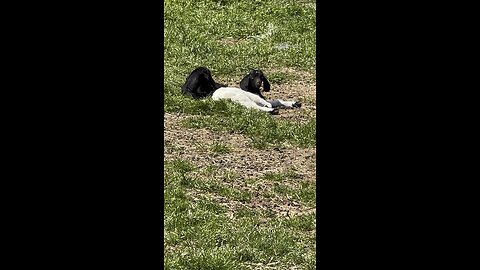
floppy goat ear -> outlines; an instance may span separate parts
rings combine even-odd
[[[261,78],[263,82],[264,91],[266,92],[269,92],[270,90],[270,84],[266,77],[263,74]]]
[[[243,90],[248,91],[250,89],[251,85],[251,75],[250,73],[248,74],[241,80],[240,84],[240,88]]]

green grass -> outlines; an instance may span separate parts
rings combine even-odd
[[[278,182],[281,181],[289,179],[293,179],[297,177],[296,171],[294,168],[290,168],[290,169],[284,172],[278,172],[276,173],[272,172],[268,172],[263,175],[263,178],[267,180],[274,181]]]
[[[189,173],[200,170],[182,159],[165,163],[165,197],[164,236],[165,260],[164,264],[166,269],[247,269],[248,264],[262,264],[275,263],[282,267],[301,266],[305,269],[315,269],[315,214],[309,214],[284,220],[268,213],[258,212],[245,207],[236,212],[233,220],[227,216],[227,209],[205,195],[193,200],[186,193],[190,190],[198,190],[211,192],[217,195],[229,195],[233,189],[229,189],[226,185],[211,179],[202,180],[190,177]],[[233,200],[242,201],[241,197],[232,196]],[[267,223],[263,220],[268,217]]]
[[[187,128],[205,128],[214,133],[227,132],[241,134],[250,140],[250,147],[268,150],[274,147],[314,147],[316,142],[316,125],[315,118],[305,122],[277,119],[266,113],[248,109],[229,101],[195,100],[182,96],[180,89],[189,73],[198,66],[208,66],[217,82],[226,79],[239,81],[252,67],[264,70],[271,83],[278,85],[294,82],[299,79],[314,81],[316,44],[315,35],[315,1],[291,1],[283,0],[261,1],[206,0],[200,1],[164,0],[164,111],[170,113],[179,113],[190,116],[181,123]],[[249,269],[266,265],[271,269],[287,269],[294,266],[298,269],[316,269],[315,248],[315,213],[284,218],[271,209],[250,207],[255,200],[263,198],[288,200],[310,207],[315,206],[315,182],[298,179],[295,170],[263,174],[263,178],[246,179],[244,184],[251,185],[259,181],[267,181],[272,184],[268,190],[260,191],[238,188],[239,174],[228,170],[221,173],[216,165],[198,167],[187,160],[178,159],[164,163],[164,269]],[[196,143],[196,149],[221,159],[238,150],[226,142],[215,142],[207,144]],[[175,143],[165,143],[166,152],[174,153],[181,150]],[[221,198],[229,204],[220,204],[217,198]],[[296,70],[300,73],[288,73],[287,69]],[[302,102],[310,97],[297,97]],[[311,75],[306,78],[301,77],[307,73]],[[298,180],[295,185],[288,184]]]
[[[315,146],[316,142],[316,122],[314,118],[305,123],[274,119],[270,115],[263,112],[252,109],[247,109],[238,104],[228,101],[214,101],[210,99],[200,101],[186,98],[182,96],[175,95],[173,96],[165,96],[165,111],[178,112],[195,115],[195,117],[187,119],[184,123],[186,127],[195,128],[205,128],[216,131],[221,131],[242,133],[247,135],[252,141],[254,147],[261,148],[280,146],[285,143],[302,147],[308,147]]]
[[[226,144],[221,143],[217,142],[214,142],[211,147],[212,152],[219,154],[223,154],[230,153],[233,151],[232,147]]]
[[[263,194],[266,198],[272,197],[275,195],[283,195],[289,199],[293,199],[300,202],[304,203],[304,205],[311,207],[315,207],[316,199],[316,184],[313,182],[300,180],[294,169],[290,169],[284,172],[276,173],[268,172],[263,175],[263,179],[271,181],[273,183],[273,187],[272,194]],[[285,184],[289,180],[293,180],[295,184],[296,188],[293,188],[291,184]]]
[[[239,105],[231,103],[237,108],[230,110],[230,117],[227,117],[222,114],[215,114],[207,117],[203,116],[198,116],[187,119],[184,123],[186,127],[193,128],[207,128],[214,131],[234,132],[244,134],[250,138],[254,147],[262,149],[269,147],[289,145],[293,145],[303,147],[308,147],[315,146],[316,142],[316,122],[314,118],[305,123],[300,123],[283,120],[277,120],[270,117],[270,115],[252,110],[246,110]],[[210,113],[216,113],[213,109]]]
[[[196,67],[201,65],[209,67],[214,75],[241,75],[253,67],[277,66],[292,67],[313,71],[315,67],[315,27],[316,21],[314,8],[310,5],[301,4],[295,1],[229,1],[219,5],[219,1],[181,1],[165,0],[164,5],[164,48],[166,92],[176,92],[188,73]],[[278,50],[276,46],[285,43],[290,45],[290,49]],[[228,45],[221,41],[230,38],[235,41],[234,45]]]

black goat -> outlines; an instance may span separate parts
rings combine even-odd
[[[252,70],[241,80],[240,85],[241,89],[258,95],[262,98],[265,99],[265,97],[261,94],[260,89],[260,88],[263,82],[263,89],[266,93],[270,91],[270,84],[269,82],[261,70]]]
[[[185,83],[181,88],[184,95],[193,97],[194,99],[198,99],[207,97],[211,95],[217,89],[222,87],[226,87],[226,85],[220,84],[215,82],[212,77],[211,73],[209,69],[205,67],[199,67],[194,70],[191,73],[186,79]]]

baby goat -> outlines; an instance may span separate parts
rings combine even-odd
[[[187,96],[190,96],[196,99],[204,98],[211,95],[215,90],[221,87],[226,87],[227,85],[220,84],[215,82],[212,77],[211,73],[209,69],[205,67],[199,67],[194,70],[191,73],[186,79],[185,83],[182,87],[182,93]]]

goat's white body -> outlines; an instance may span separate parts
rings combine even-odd
[[[239,88],[229,87],[221,87],[215,91],[212,95],[212,99],[215,100],[227,99],[240,104],[246,107],[269,112],[273,111],[276,107],[292,107],[297,102],[293,101],[289,101],[277,100],[267,101],[263,99],[257,95],[243,90]]]
[[[215,91],[212,95],[212,99],[215,100],[227,99],[240,104],[248,108],[252,108],[260,110],[269,112],[275,110],[272,109],[272,105],[257,95],[243,90],[239,88],[227,87],[221,87]]]
[[[294,101],[284,101],[282,100],[279,99],[275,100],[271,100],[267,101],[272,105],[273,108],[282,107],[294,107],[294,104],[298,102]]]

